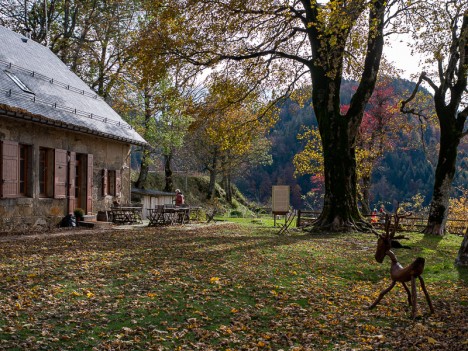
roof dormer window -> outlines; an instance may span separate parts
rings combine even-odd
[[[33,91],[26,86],[16,75],[11,72],[7,70],[4,70],[5,74],[23,91],[27,93],[35,95]]]

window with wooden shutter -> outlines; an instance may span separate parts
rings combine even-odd
[[[19,166],[18,168],[19,158],[19,150],[18,143],[10,141],[3,141],[1,147],[2,145],[2,179],[1,196],[4,198],[13,198],[18,196]]]
[[[39,181],[39,197],[53,197],[54,185],[54,149],[44,148],[40,147],[39,150],[39,175],[38,173]]]
[[[86,192],[87,204],[86,210],[88,214],[92,214],[92,200],[93,180],[93,155],[88,153],[87,158],[87,177]]]
[[[75,209],[76,205],[76,199],[75,195],[76,189],[76,153],[74,152],[69,152],[68,156],[69,156],[68,179],[68,211],[71,212]]]
[[[29,196],[31,193],[31,186],[30,182],[31,176],[31,167],[32,149],[30,145],[19,144],[19,160],[18,167],[19,167],[18,174],[18,195],[23,196]]]
[[[109,194],[108,191],[108,171],[107,169],[103,169],[102,172],[102,195],[105,196]]]
[[[121,184],[121,172],[120,170],[116,170],[115,173],[115,196],[121,196],[122,187]]]
[[[67,150],[55,149],[54,166],[54,198],[59,199],[66,198],[67,192]]]
[[[108,172],[108,193],[113,196],[116,196],[116,172],[115,170],[111,170],[109,171]]]

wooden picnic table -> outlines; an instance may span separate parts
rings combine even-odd
[[[131,224],[142,223],[142,206],[119,206],[117,207],[112,207],[111,209],[112,219],[113,223],[120,224]]]
[[[189,223],[190,219],[190,207],[188,206],[163,205],[162,205],[158,205],[154,208],[148,209],[148,216],[149,222],[148,226],[168,225],[181,224]]]

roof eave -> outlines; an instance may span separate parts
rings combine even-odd
[[[85,127],[52,119],[42,115],[32,113],[24,109],[10,106],[4,104],[0,104],[0,114],[4,114],[8,117],[21,119],[26,120],[37,123],[50,125],[57,128],[61,128],[81,133],[95,135],[99,136],[103,138],[115,140],[137,146],[145,146],[149,144],[145,141],[139,141],[132,139],[118,136],[107,133],[97,131],[90,128]]]

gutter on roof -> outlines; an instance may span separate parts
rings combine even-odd
[[[8,117],[17,118],[34,122],[44,124],[50,125],[52,126],[86,134],[96,135],[107,139],[118,140],[118,141],[128,143],[132,145],[139,146],[144,146],[148,143],[138,141],[128,138],[118,136],[107,133],[97,131],[87,127],[79,126],[61,121],[55,120],[38,114],[34,114],[22,108],[18,108],[3,104],[0,104],[0,114],[4,114]]]

